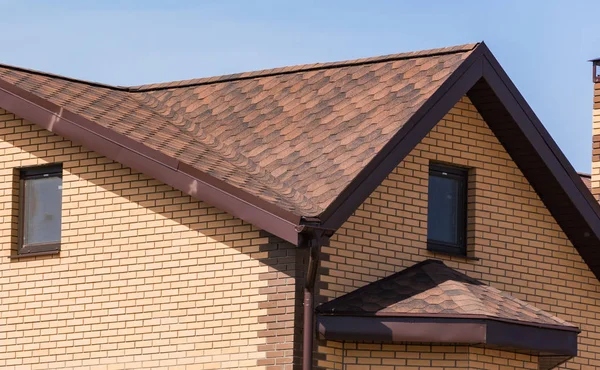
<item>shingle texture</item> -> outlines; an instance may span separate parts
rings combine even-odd
[[[92,83],[6,66],[0,66],[0,78],[75,113],[139,142],[299,216],[317,216],[325,210],[394,135],[471,53],[477,43],[455,47],[344,62],[307,65],[218,77],[132,87],[117,87]]]
[[[426,260],[395,274],[340,297],[318,307],[317,311],[322,314],[363,316],[442,317],[480,317],[521,322],[525,324],[570,327],[575,328],[571,324],[561,319],[492,287],[448,267],[443,262],[436,260]]]

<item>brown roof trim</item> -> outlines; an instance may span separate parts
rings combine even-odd
[[[334,314],[328,313],[319,313],[317,308],[317,312],[322,316],[365,317],[390,318],[407,319],[421,319],[425,320],[432,319],[436,320],[440,319],[457,320],[486,320],[510,324],[555,330],[571,331],[578,334],[582,331],[575,326],[565,325],[556,325],[526,321],[514,320],[491,316],[468,314],[440,314],[418,313],[395,313],[375,314],[355,312],[341,312],[336,311]]]
[[[0,79],[0,106],[5,109],[48,130],[73,141],[123,164],[131,167],[181,190],[185,193],[208,203],[281,238],[294,244],[298,243],[298,233],[297,228],[300,222],[300,217],[280,209],[245,192],[197,170],[131,139],[99,125],[65,109]]]
[[[563,330],[552,328],[536,327],[496,321],[488,319],[428,318],[409,317],[405,318],[391,317],[371,317],[331,316],[317,315],[317,321],[318,333],[322,339],[341,341],[370,341],[382,343],[414,342],[427,343],[447,343],[482,344],[518,350],[534,351],[543,355],[559,355],[571,357],[577,355],[577,332],[570,330]]]
[[[358,175],[353,181],[340,195],[320,216],[324,227],[337,230],[380,184],[387,176],[402,160],[443,117],[456,103],[482,76],[482,51],[480,43],[471,54],[442,85],[407,122],[399,131]]]

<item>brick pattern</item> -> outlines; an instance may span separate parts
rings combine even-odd
[[[428,258],[442,259],[449,266],[576,325],[580,328],[578,356],[560,367],[564,369],[589,369],[599,367],[600,337],[600,285],[532,188],[468,99],[464,97],[385,180],[332,238],[330,246],[323,249],[325,255],[320,273],[319,302],[326,302]],[[468,243],[469,255],[480,260],[467,259],[426,251],[428,166],[430,160],[469,167]],[[319,360],[323,362],[324,354],[333,351],[328,343],[319,342],[317,350]]]
[[[83,148],[4,111],[0,111],[0,236],[2,243],[0,273],[0,367],[4,369],[143,369],[292,369],[293,354],[296,276],[295,247],[202,202],[195,200],[168,186]],[[15,253],[18,197],[15,167],[63,162],[62,250],[59,255],[10,260],[8,256]]]
[[[472,370],[509,370],[538,369],[538,357],[530,355],[498,350],[474,347],[449,345],[400,344],[396,345],[388,344],[346,343],[328,341],[326,345],[326,351],[321,355],[322,359],[319,365],[326,369],[345,370],[451,370],[457,369]]]
[[[530,355],[506,351],[485,348],[469,347],[469,369],[478,370],[520,370],[527,369],[538,370],[538,357]]]
[[[591,190],[597,200],[600,200],[600,83],[595,83],[594,86],[593,115],[593,132],[592,147],[592,167]]]

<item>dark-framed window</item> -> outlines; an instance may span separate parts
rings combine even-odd
[[[460,255],[466,255],[466,231],[467,209],[467,190],[468,170],[464,168],[451,166],[431,162],[429,170],[428,209],[428,221],[427,225],[428,249],[441,252]]]
[[[62,188],[62,165],[52,165],[27,168],[20,169],[19,218],[19,246],[18,251],[19,255],[56,251],[60,250],[61,232]]]

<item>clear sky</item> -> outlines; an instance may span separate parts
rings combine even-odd
[[[485,41],[574,166],[579,171],[589,172],[591,164],[591,127],[592,99],[591,64],[586,61],[600,56],[600,32],[597,26],[598,2],[585,0],[512,0],[494,1],[490,0],[332,1],[262,1],[258,0],[218,1],[115,1],[0,1],[3,15],[0,19],[0,62],[112,84],[129,85],[201,77],[297,64],[350,59],[481,41]]]

